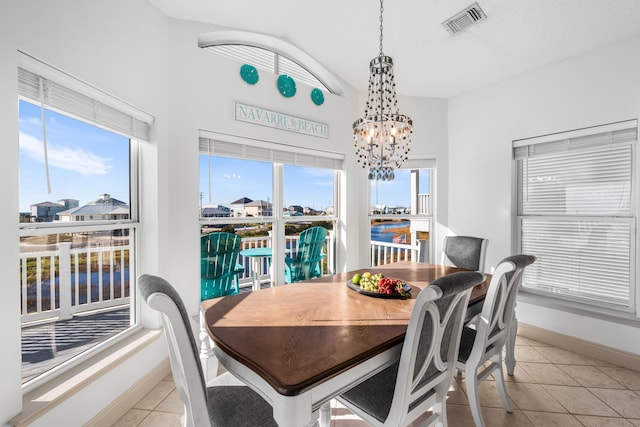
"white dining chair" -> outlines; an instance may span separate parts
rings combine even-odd
[[[506,410],[512,412],[504,380],[503,365],[503,350],[508,339],[513,320],[517,293],[521,284],[524,268],[534,262],[536,258],[530,255],[515,255],[503,259],[498,265],[493,275],[479,316],[473,328],[469,326],[463,327],[458,358],[456,366],[459,371],[464,371],[467,394],[473,418],[477,427],[485,427],[480,406],[479,395],[479,384],[491,374],[493,374],[500,397]]]
[[[451,265],[468,270],[484,272],[487,246],[490,240],[483,238],[469,236],[445,236],[443,243],[442,257],[441,264],[446,265]]]
[[[185,406],[184,426],[189,427],[213,426],[217,427],[278,426],[273,418],[273,408],[260,395],[228,373],[218,376],[209,385],[205,384],[203,371],[198,358],[198,350],[195,339],[191,332],[189,318],[181,298],[174,288],[165,280],[159,277],[150,275],[143,275],[138,278],[138,288],[143,298],[149,306],[161,313],[167,341],[172,371],[178,393]]]
[[[435,425],[446,426],[446,396],[453,379],[463,319],[472,288],[484,280],[485,276],[478,272],[460,272],[445,276],[433,282],[419,293],[412,311],[401,354],[400,360],[384,370],[339,396],[338,400],[357,415],[373,426],[406,426],[422,416],[431,409],[432,413],[423,425],[431,426]]]

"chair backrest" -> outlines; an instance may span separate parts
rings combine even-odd
[[[460,272],[445,276],[433,282],[419,293],[412,312],[405,339],[400,360],[392,404],[386,424],[391,425],[407,425],[428,410],[435,402],[428,398],[434,394],[439,402],[444,399],[453,379],[464,316],[472,288],[485,280],[484,274],[477,272]]]
[[[306,262],[317,261],[321,256],[323,246],[327,235],[327,230],[323,227],[316,226],[307,229],[301,232],[300,234],[297,248],[296,259],[301,262]]]
[[[241,248],[241,237],[231,233],[223,232],[215,232],[201,236],[201,300],[232,293],[230,289],[233,283],[233,275]],[[228,276],[228,280],[211,281],[224,276]],[[224,289],[212,289],[217,286],[226,288]]]
[[[492,278],[477,325],[475,337],[469,360],[480,360],[482,354],[492,351],[501,351],[508,337],[508,330],[513,318],[517,295],[522,279],[525,267],[533,263],[537,257],[530,255],[514,255],[503,259],[497,266]]]
[[[488,239],[468,236],[446,236],[443,243],[443,249],[442,264],[451,264],[457,267],[469,270],[483,272],[485,267],[486,250],[488,243]]]
[[[191,330],[189,318],[181,298],[174,288],[165,280],[159,277],[150,275],[141,275],[138,279],[137,285],[142,296],[150,307],[161,312],[169,350],[170,361],[175,384],[180,397],[185,405],[185,417],[188,421],[187,425],[202,426],[210,426],[210,420],[207,408],[206,388],[202,368],[199,362],[197,345]]]

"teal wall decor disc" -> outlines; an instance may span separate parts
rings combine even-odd
[[[253,66],[247,64],[243,64],[240,69],[240,74],[243,80],[247,83],[253,85],[258,82],[259,78],[258,70]]]
[[[324,102],[324,96],[323,92],[319,89],[318,88],[314,88],[311,92],[311,98],[314,104],[318,106],[322,105]]]
[[[293,97],[296,92],[296,87],[294,79],[287,75],[283,74],[278,77],[277,85],[278,89],[282,96],[287,97]]]

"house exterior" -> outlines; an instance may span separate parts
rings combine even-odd
[[[266,201],[262,200],[257,200],[251,202],[244,205],[244,216],[248,217],[267,216],[273,215],[272,204]]]
[[[129,218],[130,213],[129,206],[124,202],[117,199],[113,198],[108,194],[101,194],[99,198],[91,201],[85,205],[62,211],[58,213],[59,221],[64,222],[98,221],[109,220],[124,220]]]
[[[222,217],[231,217],[231,209],[227,207],[220,205],[210,206],[203,207],[201,211],[201,215],[203,218]]]
[[[246,216],[245,208],[247,204],[251,203],[253,201],[247,197],[243,197],[231,203],[230,204],[230,211],[232,217],[242,217]]]

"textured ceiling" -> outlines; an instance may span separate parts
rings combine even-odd
[[[394,57],[397,92],[406,95],[449,98],[465,92],[627,37],[640,32],[640,0],[477,0],[488,18],[452,37],[440,23],[471,4],[474,0],[387,0],[384,5],[384,54]],[[212,23],[236,29],[262,33],[283,39],[302,49],[356,89],[367,90],[369,61],[379,52],[379,2],[368,0],[329,0],[306,2],[296,0],[240,1],[218,0],[148,0],[170,17]]]

